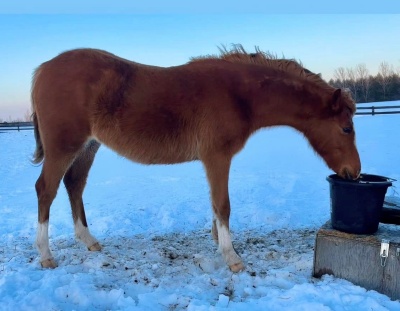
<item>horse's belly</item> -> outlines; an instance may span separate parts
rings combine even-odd
[[[183,147],[178,149],[167,146],[158,146],[157,148],[145,146],[141,146],[136,149],[123,150],[119,145],[117,148],[110,147],[120,154],[129,159],[135,162],[146,164],[173,164],[191,161],[198,160],[198,156],[192,152],[190,152]]]
[[[146,164],[173,164],[198,160],[197,144],[190,140],[186,139],[165,140],[159,139],[144,139],[140,137],[135,137],[123,135],[118,135],[111,137],[102,132],[100,135],[95,135],[96,139],[121,155],[135,162]]]

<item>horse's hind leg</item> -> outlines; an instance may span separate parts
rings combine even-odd
[[[68,193],[71,205],[76,237],[84,243],[90,251],[97,251],[101,250],[101,247],[96,239],[90,234],[87,223],[82,197],[89,171],[92,165],[96,153],[101,144],[94,140],[90,140],[77,156],[65,175],[63,180]]]
[[[49,268],[55,268],[57,265],[53,258],[53,257],[49,248],[49,239],[48,232],[50,207],[56,195],[61,180],[64,174],[73,158],[73,154],[62,158],[46,156],[43,165],[42,171],[35,185],[38,198],[38,225],[36,243],[40,256],[40,260],[42,267]]]
[[[241,259],[236,252],[233,247],[229,230],[230,204],[228,190],[228,183],[230,164],[231,160],[223,155],[218,156],[213,156],[206,159],[202,158],[206,170],[211,190],[211,194],[214,216],[212,233],[215,240],[218,241],[219,249],[232,272],[238,272],[244,269],[244,267]]]

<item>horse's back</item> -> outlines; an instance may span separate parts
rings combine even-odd
[[[221,60],[197,63],[167,68],[144,65],[126,60],[104,51],[85,49],[64,52],[40,66],[35,75],[32,94],[34,108],[38,117],[39,127],[55,145],[60,141],[68,140],[68,145],[76,146],[94,138],[124,156],[141,163],[176,163],[198,159],[208,148],[231,149],[234,153],[241,148],[250,130],[249,108],[244,100],[235,97],[239,90],[240,83],[229,84],[240,79],[239,75],[227,66],[238,67]]]
[[[53,149],[58,147],[63,153],[65,148],[75,149],[90,139],[95,139],[127,157],[142,163],[167,163],[180,162],[197,159],[192,122],[185,122],[190,118],[185,111],[189,111],[174,98],[167,98],[175,95],[172,89],[170,74],[167,69],[139,64],[118,57],[105,51],[86,49],[67,51],[41,65],[35,72],[32,90],[33,107],[38,119],[39,127],[46,145]]]

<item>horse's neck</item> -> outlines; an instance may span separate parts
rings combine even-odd
[[[321,100],[317,93],[310,93],[307,88],[298,85],[282,82],[281,84],[277,83],[270,87],[264,87],[254,94],[253,102],[253,113],[255,129],[258,129],[264,127],[284,125],[290,126],[302,131],[302,126],[305,120],[311,116],[314,109],[309,105],[312,103],[314,107],[318,107],[318,104]]]

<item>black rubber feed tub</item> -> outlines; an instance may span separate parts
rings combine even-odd
[[[392,186],[392,179],[382,176],[366,174],[361,174],[359,179],[355,180],[346,180],[335,174],[326,177],[330,185],[331,209],[331,223],[333,228],[344,232],[358,234],[372,234],[377,231],[379,224],[385,196],[388,187]]]

